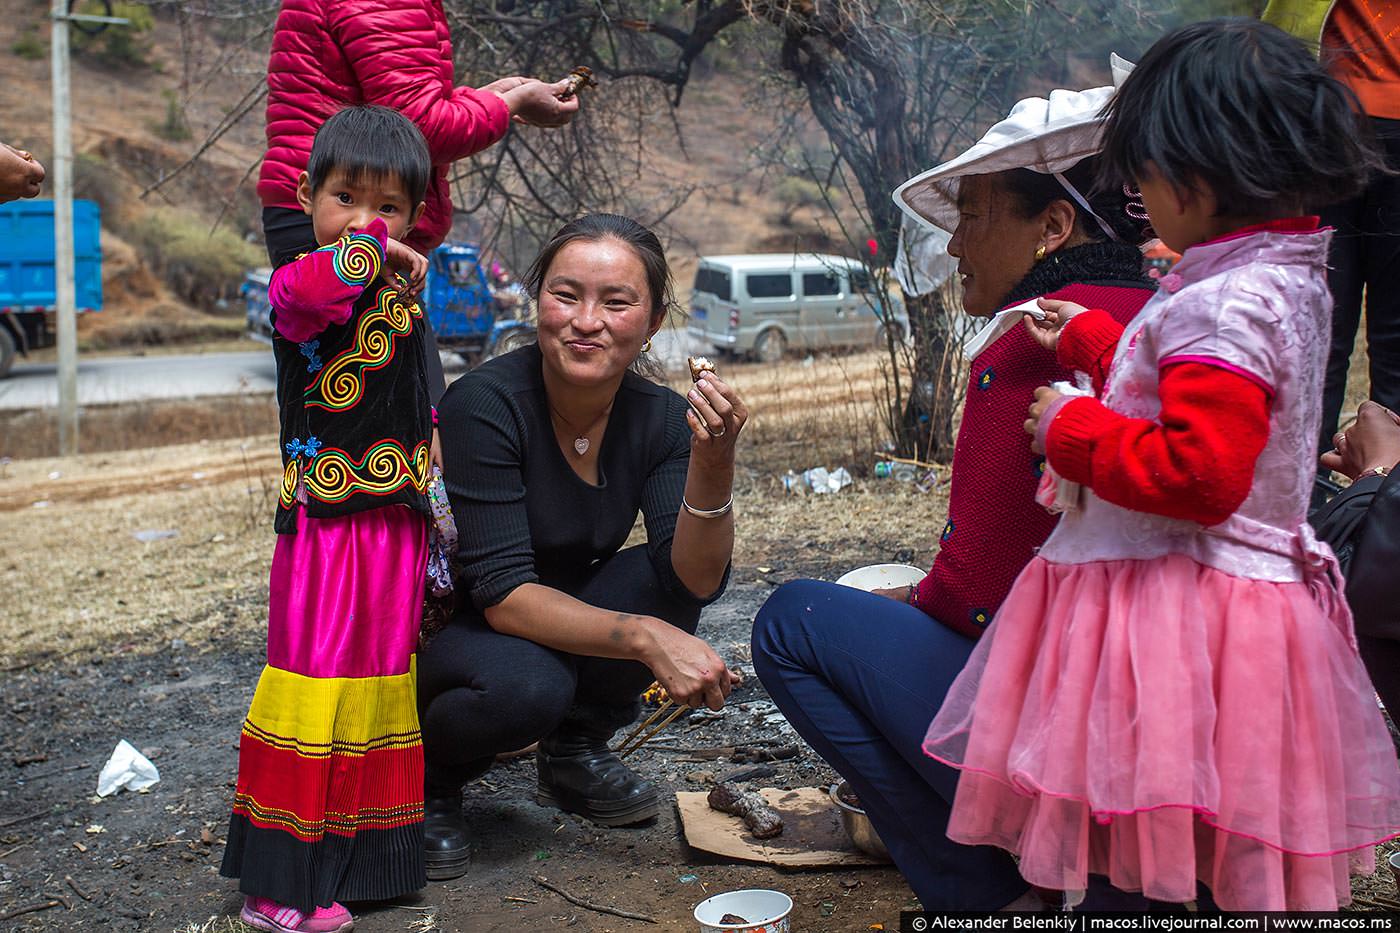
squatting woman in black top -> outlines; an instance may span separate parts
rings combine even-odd
[[[488,769],[495,755],[538,741],[538,799],[606,825],[627,825],[651,819],[660,809],[656,787],[633,773],[607,748],[612,733],[636,718],[638,694],[655,678],[678,703],[720,709],[736,679],[715,652],[694,634],[701,607],[719,596],[726,584],[734,534],[731,500],[735,442],[748,414],[736,392],[710,373],[696,384],[687,399],[630,371],[672,305],[668,271],[660,243],[651,232],[625,217],[593,213],[566,225],[548,244],[525,280],[538,302],[538,343],[484,364],[451,387],[439,406],[444,469],[460,540],[457,609],[450,623],[419,655],[418,688],[427,767],[427,859],[429,878],[454,878],[467,870],[468,834],[461,812],[461,787]],[[645,519],[647,543],[622,549],[639,511]]]

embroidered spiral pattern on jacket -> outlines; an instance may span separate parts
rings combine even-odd
[[[399,301],[393,289],[386,287],[379,292],[376,306],[362,315],[356,328],[355,338],[350,348],[324,365],[306,392],[306,405],[336,411],[352,408],[363,396],[365,374],[385,367],[393,359],[395,339],[411,334],[414,318],[421,318],[422,312],[416,301],[406,305]]]
[[[295,504],[295,497],[298,479],[298,460],[294,457],[289,459],[284,469],[279,498],[283,507],[292,508]]]
[[[373,236],[363,233],[354,233],[343,238],[335,244],[324,248],[332,251],[334,255],[333,267],[336,274],[347,285],[365,285],[379,275],[382,262],[382,255],[379,243]]]
[[[344,451],[333,448],[325,449],[307,465],[304,480],[307,494],[323,502],[340,502],[355,494],[388,495],[409,484],[422,493],[426,488],[430,463],[429,446],[425,441],[416,447],[411,457],[393,439],[385,439],[371,446],[361,461],[355,461]]]

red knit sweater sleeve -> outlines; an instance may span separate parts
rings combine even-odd
[[[1063,478],[1089,486],[1101,499],[1133,510],[1194,521],[1209,526],[1225,520],[1243,503],[1251,488],[1255,464],[1268,439],[1270,396],[1257,382],[1208,363],[1178,363],[1162,368],[1159,385],[1161,408],[1157,421],[1131,418],[1113,412],[1093,398],[1075,399],[1061,407],[1047,432],[1047,455],[1051,467]]]
[[[1091,378],[1096,394],[1101,394],[1124,326],[1103,310],[1089,310],[1073,317],[1062,327],[1057,345],[1057,360],[1067,368],[1087,373]]]

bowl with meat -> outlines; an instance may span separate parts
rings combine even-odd
[[[862,852],[873,857],[890,860],[889,853],[870,821],[857,796],[845,780],[831,786],[829,791],[832,802],[838,808],[843,826],[855,847]]]
[[[701,933],[790,933],[790,913],[794,904],[789,896],[778,891],[765,889],[746,889],[716,894],[699,903],[694,910],[694,916],[700,927]]]

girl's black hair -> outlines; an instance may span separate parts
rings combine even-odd
[[[336,169],[341,171],[352,185],[365,179],[396,178],[403,184],[414,206],[423,201],[432,172],[432,165],[426,142],[421,132],[413,122],[397,111],[383,106],[367,105],[346,108],[335,113],[322,124],[315,135],[307,167],[308,178],[312,193],[316,192]]]
[[[1082,160],[1062,173],[1088,202],[1094,213],[1106,223],[1121,242],[1137,246],[1154,236],[1138,193],[1120,179],[1111,181],[1103,176],[1098,157],[1094,156]],[[1109,240],[1108,234],[1093,217],[1088,215],[1053,175],[1018,167],[998,175],[1016,200],[1022,218],[1036,217],[1055,200],[1064,200],[1071,204],[1076,213],[1075,230],[1093,242]]]
[[[645,270],[649,295],[652,305],[650,311],[652,323],[679,309],[673,294],[670,270],[659,238],[651,231],[633,219],[620,215],[605,213],[591,213],[575,219],[564,226],[549,240],[520,280],[537,305],[545,275],[560,249],[577,240],[597,241],[609,238],[617,239],[630,247],[642,263]],[[657,361],[643,354],[630,366],[633,371],[656,382],[664,380],[665,370]]]
[[[1178,28],[1156,42],[1107,105],[1101,173],[1138,181],[1150,162],[1163,180],[1180,190],[1207,185],[1222,215],[1271,215],[1326,206],[1358,193],[1371,171],[1385,170],[1354,93],[1323,70],[1303,42],[1275,27],[1252,19],[1231,18],[1199,22]]]

